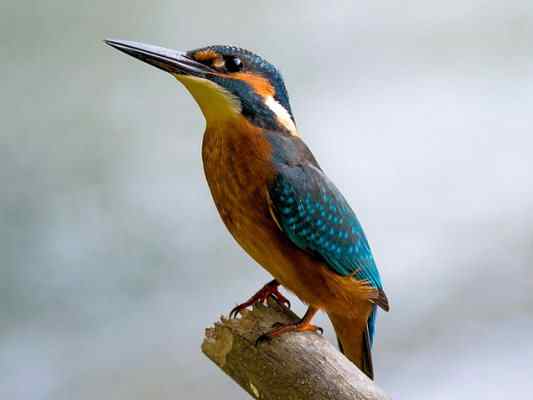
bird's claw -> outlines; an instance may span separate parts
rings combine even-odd
[[[242,310],[246,308],[246,306],[242,307],[242,303],[241,305],[238,305],[231,310],[229,314],[229,318],[231,319],[238,318],[236,317],[240,314]]]
[[[257,339],[255,343],[255,345],[256,347],[263,343],[268,342],[269,342],[273,339],[267,334],[269,333],[265,333],[265,334],[260,335]]]
[[[279,283],[275,280],[268,283],[253,296],[250,299],[243,303],[238,305],[231,310],[229,314],[229,318],[235,318],[245,309],[256,304],[260,303],[264,304],[269,297],[272,297],[279,305],[290,309],[291,305],[290,301],[281,294],[278,289]]]

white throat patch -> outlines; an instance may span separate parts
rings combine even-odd
[[[288,130],[291,135],[296,136],[300,136],[299,132],[298,132],[289,112],[275,99],[271,96],[264,97],[265,104],[274,114],[278,120],[280,124]]]

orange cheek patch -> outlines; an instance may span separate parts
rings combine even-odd
[[[255,92],[260,95],[264,97],[273,96],[275,95],[275,91],[273,87],[267,79],[261,76],[255,75],[249,73],[243,72],[238,73],[230,74],[230,78],[242,80],[252,87]]]

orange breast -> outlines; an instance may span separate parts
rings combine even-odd
[[[367,303],[368,294],[360,283],[349,277],[341,277],[333,272],[318,259],[299,249],[282,233],[269,213],[267,198],[267,189],[275,174],[271,160],[271,147],[259,128],[255,127],[243,119],[207,129],[204,136],[202,152],[205,173],[211,193],[222,220],[235,239],[245,251],[276,278],[285,287],[293,292],[303,301],[309,304],[338,313],[349,314],[357,313],[358,306],[363,302]]]

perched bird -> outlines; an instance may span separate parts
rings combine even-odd
[[[212,196],[222,220],[235,239],[246,252],[275,278],[247,301],[231,310],[233,317],[245,308],[272,296],[281,303],[290,304],[277,288],[282,285],[309,306],[304,316],[298,323],[278,326],[262,338],[272,338],[288,332],[316,331],[321,329],[311,324],[312,317],[321,309],[326,311],[335,329],[341,349],[347,357],[373,379],[371,347],[374,334],[377,305],[388,312],[389,306],[374,259],[360,223],[344,197],[323,171],[298,132],[285,85],[277,68],[252,52],[240,48],[227,46],[210,46],[184,52],[123,40],[105,40],[108,45],[171,74],[187,88],[197,102],[206,119],[206,128],[203,139],[202,154],[205,173]]]

